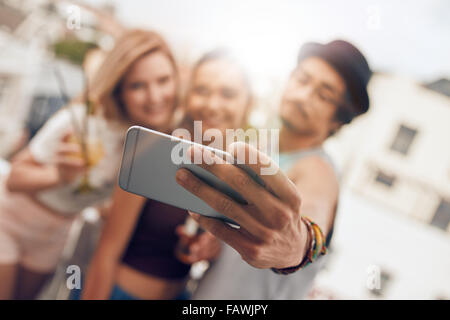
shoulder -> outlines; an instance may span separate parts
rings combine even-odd
[[[323,156],[313,154],[305,157],[297,161],[289,172],[289,176],[296,180],[300,178],[310,178],[320,182],[333,185],[336,187],[338,186],[338,180],[337,175],[333,166],[328,159]]]

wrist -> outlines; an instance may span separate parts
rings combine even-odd
[[[55,166],[53,166],[49,168],[49,173],[50,181],[52,181],[52,183],[51,187],[58,187],[63,186],[67,184],[67,182],[64,176],[59,168]]]
[[[38,191],[53,188],[59,187],[64,185],[63,181],[62,181],[58,167],[54,165],[46,165],[39,175],[41,184],[38,190],[35,191]]]
[[[306,216],[301,217],[302,224],[304,224],[307,230],[304,234],[307,236],[306,245],[303,246],[303,258],[299,264],[292,267],[282,268],[283,269],[272,268],[272,271],[279,274],[289,274],[297,271],[300,269],[304,268],[319,258],[319,256],[327,254],[327,250],[325,242],[326,240],[319,226]]]
[[[300,218],[300,239],[299,241],[301,245],[299,250],[295,253],[295,260],[293,260],[289,263],[287,267],[281,268],[283,269],[292,268],[299,265],[303,262],[307,255],[310,249],[311,243],[311,236],[307,226],[304,220]],[[296,254],[300,251],[300,255]]]
[[[305,219],[300,219],[302,236],[302,242],[303,244],[301,252],[301,257],[300,261],[296,264],[294,265],[296,266],[302,263],[307,257],[308,253],[311,249],[313,239],[312,238],[311,231],[310,233],[308,227],[306,224],[304,220]]]

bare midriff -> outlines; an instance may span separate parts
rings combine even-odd
[[[125,291],[136,298],[148,300],[161,299],[173,299],[177,297],[185,287],[187,279],[164,279],[151,276],[129,267],[125,264],[120,264],[118,270],[116,281],[118,286]]]

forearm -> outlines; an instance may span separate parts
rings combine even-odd
[[[34,193],[43,190],[55,187],[59,185],[59,177],[57,168],[53,166],[40,166],[17,164],[17,165],[13,163],[6,185],[9,191],[14,192]]]
[[[301,205],[300,214],[310,218],[320,227],[325,237],[327,237],[333,226],[334,222],[335,211],[330,204],[328,204],[324,201],[306,201]]]
[[[94,260],[89,270],[87,278],[82,291],[82,300],[107,300],[110,296],[112,289],[114,285],[116,268],[116,263],[110,260],[110,263],[106,263],[98,258],[94,258]]]
[[[117,187],[113,196],[111,208],[102,230],[102,233],[88,273],[87,279],[83,291],[82,299],[108,299],[116,279],[117,268],[124,250],[128,242],[145,200],[144,198],[129,194]],[[123,212],[128,212],[124,216]]]

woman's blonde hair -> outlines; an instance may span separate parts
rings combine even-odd
[[[166,43],[161,36],[154,32],[140,29],[134,29],[126,32],[118,39],[114,48],[105,58],[101,66],[90,83],[89,88],[89,100],[93,102],[96,107],[95,113],[101,113],[106,119],[124,122],[130,122],[125,109],[120,100],[119,93],[122,80],[128,70],[135,61],[145,55],[156,52],[161,52],[168,57],[173,66],[176,78],[178,78],[177,66],[171,51]]]

